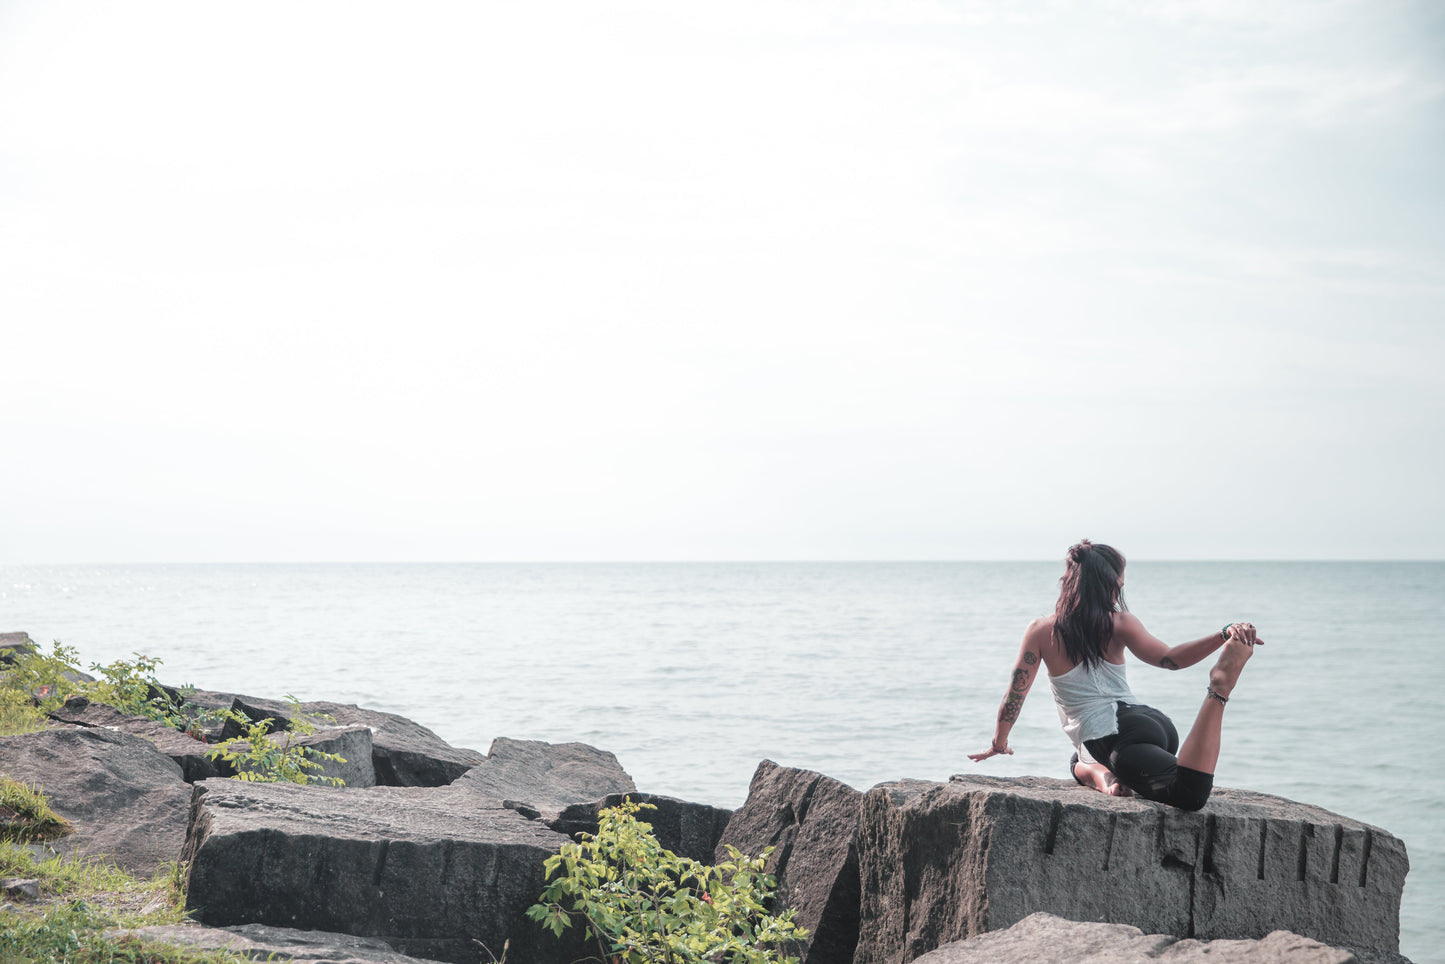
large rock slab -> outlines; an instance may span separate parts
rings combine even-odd
[[[161,925],[109,931],[107,937],[132,937],[207,951],[227,951],[258,960],[285,962],[296,964],[433,964],[426,960],[398,953],[382,940],[350,935],[253,924],[224,928],[212,928],[189,923],[174,925]]]
[[[36,732],[0,738],[0,773],[42,788],[53,810],[72,824],[75,832],[46,844],[57,852],[108,856],[127,871],[146,877],[179,857],[184,844],[191,793],[179,766],[144,737],[100,728],[59,725]]]
[[[774,846],[767,868],[777,878],[777,902],[796,911],[795,921],[811,933],[799,951],[802,964],[846,964],[853,959],[859,931],[859,865],[854,840],[863,795],[858,790],[817,772],[785,767],[764,759],[754,773],[745,805],[734,813],[715,850],[717,860],[727,859],[726,847],[730,845],[753,857]]]
[[[596,834],[598,827],[598,815],[602,809],[615,807],[627,800],[656,808],[640,811],[637,818],[652,826],[652,832],[663,848],[676,854],[707,864],[714,863],[714,853],[733,812],[728,809],[690,802],[667,796],[638,792],[612,794],[600,800],[570,806],[561,811],[557,818],[548,822],[551,829],[575,838],[578,833]]]
[[[86,727],[95,727],[132,734],[147,739],[163,753],[179,765],[187,782],[230,774],[230,768],[219,765],[207,756],[212,747],[186,734],[147,718],[123,713],[116,708],[100,703],[95,703],[80,694],[69,698],[63,706],[50,714],[51,718],[59,722]]]
[[[550,744],[545,742],[496,738],[492,744],[487,758],[456,781],[456,785],[493,798],[513,801],[537,813],[549,823],[557,820],[568,807],[596,801],[609,795],[636,793],[636,786],[612,753],[581,743]]]
[[[946,945],[915,959],[914,964],[1034,964],[1043,960],[1056,964],[1267,964],[1359,964],[1355,954],[1283,930],[1275,931],[1258,940],[1226,940],[1202,941],[1157,934],[1147,935],[1137,927],[1120,924],[1075,922],[1042,912],[1031,915],[1009,928]]]
[[[487,959],[478,940],[500,958],[504,942],[511,940],[510,960],[540,964],[573,961],[586,953],[578,943],[564,945],[523,915],[544,889],[543,862],[568,839],[492,799],[456,787],[340,789],[210,779],[196,785],[184,857],[190,863],[188,905],[198,921],[215,927],[255,923],[379,938],[406,955],[471,964]]]
[[[1005,779],[969,776],[941,784],[913,781],[876,787],[864,796],[858,836],[862,890],[858,964],[903,964],[943,944],[1010,927],[1035,910],[1071,919],[1129,924],[1149,933],[1201,939],[1258,939],[1280,929],[1386,960],[1398,954],[1399,903],[1408,863],[1403,843],[1388,832],[1306,804],[1241,790],[1217,789],[1204,810],[1189,813],[1137,798],[1113,798],[1068,782],[1037,778]]]
[[[478,751],[451,746],[429,729],[399,715],[326,701],[300,703],[299,711],[316,726],[369,727],[372,731],[372,763],[376,785],[435,787],[448,785],[485,759]],[[231,708],[254,720],[269,718],[275,720],[277,729],[288,729],[299,708],[290,702],[235,695]],[[239,735],[239,729],[228,724],[221,734],[222,739]]]

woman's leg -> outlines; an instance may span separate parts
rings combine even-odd
[[[1225,704],[1211,696],[1206,696],[1188,735],[1178,753],[1178,764],[1212,776],[1216,767],[1221,744],[1222,721]],[[1209,690],[1227,699],[1232,692],[1246,663],[1253,652],[1253,647],[1231,638],[1225,645],[1210,675]]]
[[[1212,790],[1213,774],[1219,754],[1224,703],[1207,695],[1188,736],[1181,747],[1172,724],[1164,714],[1147,706],[1121,706],[1118,714],[1119,734],[1086,744],[1096,759],[1106,760],[1120,781],[1144,797],[1187,810],[1198,810],[1205,804]],[[1228,698],[1253,650],[1246,644],[1230,639],[1210,675],[1210,691]]]

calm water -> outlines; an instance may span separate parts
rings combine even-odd
[[[211,689],[356,703],[407,715],[459,745],[485,750],[494,736],[588,742],[614,752],[642,789],[731,807],[742,803],[752,771],[761,758],[824,772],[861,789],[903,776],[939,780],[974,767],[965,754],[985,747],[1026,620],[1051,610],[1061,565],[1053,563],[701,563],[697,564],[88,566],[0,567],[0,631],[26,630],[38,641],[61,640],[99,663],[141,652],[164,659],[162,679]],[[1445,563],[1138,563],[1129,565],[1127,600],[1155,635],[1174,643],[1197,637],[1233,619],[1251,619],[1266,639],[1231,701],[1216,782],[1309,801],[1385,828],[1405,839],[1412,861],[1402,918],[1402,951],[1417,962],[1445,961],[1445,828],[1433,815],[1445,799],[1445,776],[1434,755],[1445,742],[1445,666],[1437,657],[1445,619]],[[1015,756],[977,765],[981,773],[1064,777],[1069,751],[1047,691],[1035,688],[1014,731]],[[1130,663],[1134,692],[1188,726],[1206,686],[1207,665],[1173,674]]]

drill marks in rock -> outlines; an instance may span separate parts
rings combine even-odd
[[[1215,814],[1208,814],[1206,818],[1203,837],[1202,852],[1202,866],[1205,874],[1218,875],[1219,871],[1214,861],[1214,851],[1216,836],[1216,818]]]
[[[1298,852],[1296,880],[1302,882],[1306,879],[1308,868],[1308,856],[1309,844],[1314,835],[1313,825],[1304,824],[1301,829]]]
[[[1341,853],[1343,845],[1343,826],[1339,824],[1334,824],[1334,845],[1329,880],[1331,884],[1338,884]]]
[[[1266,850],[1269,826],[1268,821],[1261,821],[1257,866],[1257,880],[1265,880],[1265,868]]]
[[[380,887],[385,868],[390,844],[390,840],[382,840],[373,873],[373,886]]]
[[[1370,828],[1366,827],[1364,835],[1364,839],[1358,885],[1362,888],[1366,886],[1367,880],[1368,865],[1370,860],[1373,844],[1373,834]]]
[[[1045,842],[1044,849],[1045,855],[1053,856],[1056,839],[1062,816],[1062,804],[1057,800],[1053,802],[1051,809],[1050,823]]]
[[[1118,817],[1118,813],[1110,813],[1108,828],[1106,836],[1104,856],[1102,869],[1107,872],[1110,868],[1110,864],[1113,846],[1117,829]]]

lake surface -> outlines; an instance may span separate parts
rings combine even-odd
[[[861,789],[903,777],[943,780],[960,771],[1067,778],[1068,747],[1046,687],[1035,686],[1010,739],[1017,755],[973,765],[965,754],[986,748],[1024,625],[1053,609],[1061,563],[740,563],[566,564],[0,566],[0,628],[75,646],[85,661],[106,662],[138,652],[162,659],[161,679],[209,689],[360,704],[413,717],[454,744],[485,751],[494,736],[589,743],[614,752],[641,789],[735,808],[759,760],[818,770]],[[1402,952],[1418,963],[1445,959],[1445,827],[1435,816],[1445,798],[1445,771],[1431,755],[1445,743],[1445,667],[1438,655],[1445,624],[1445,563],[1136,563],[1128,566],[1127,603],[1155,635],[1172,644],[1197,638],[1232,620],[1249,619],[1267,643],[1250,663],[1228,709],[1216,784],[1272,793],[1322,806],[1387,829],[1406,841],[1411,861],[1402,914]],[[1130,661],[1134,693],[1188,728],[1206,687],[1208,663],[1172,674]]]

